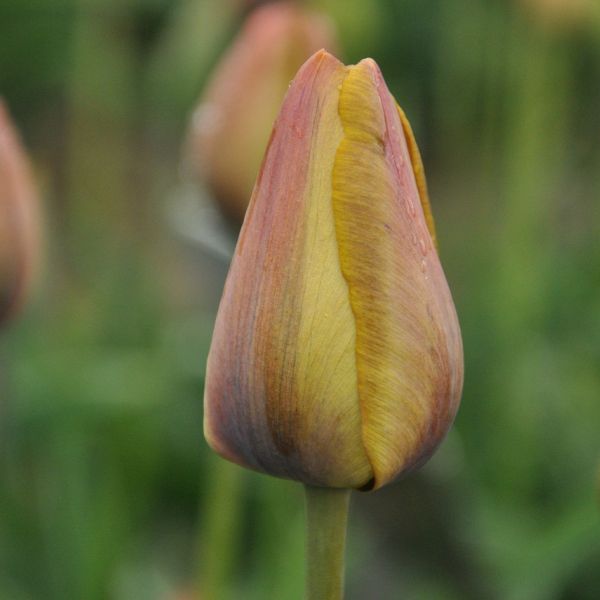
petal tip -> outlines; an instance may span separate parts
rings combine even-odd
[[[347,68],[336,57],[325,49],[321,49],[308,58],[301,67],[289,87],[302,89],[307,85],[313,86],[310,82],[314,80],[318,72],[328,73],[329,74]],[[321,80],[322,84],[330,79],[326,74]],[[282,112],[285,110],[286,102],[284,101]]]
[[[334,65],[338,66],[342,65],[341,61],[328,51],[324,48],[322,48],[315,52],[304,64],[303,68],[313,64],[316,66],[323,62],[328,62]]]
[[[366,68],[376,80],[383,79],[382,73],[380,68],[376,61],[372,58],[368,57],[363,59],[358,63],[357,63],[356,67],[362,67]]]

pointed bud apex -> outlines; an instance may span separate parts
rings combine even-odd
[[[250,16],[232,47],[217,67],[214,76],[194,114],[190,136],[190,166],[199,177],[206,182],[226,215],[238,223],[242,222],[273,123],[285,94],[297,70],[311,54],[323,47],[330,48],[334,45],[332,24],[325,18],[291,2],[279,2],[256,9]]]
[[[25,297],[38,261],[39,232],[38,211],[38,202],[27,158],[3,103],[0,100],[0,325],[4,324],[20,307]]]
[[[409,124],[387,88],[376,63],[369,59],[348,68],[322,50],[305,63],[291,86],[277,120],[244,224],[223,294],[208,360],[205,397],[205,434],[210,445],[223,456],[243,466],[314,485],[368,489],[380,487],[428,458],[453,422],[461,394],[463,371],[461,336],[453,302],[439,261],[421,159]]]

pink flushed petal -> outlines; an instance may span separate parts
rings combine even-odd
[[[308,323],[322,315],[307,314],[307,305],[317,300],[305,290],[319,282],[307,279],[320,263],[309,254],[315,247],[313,236],[321,236],[317,229],[309,231],[315,211],[321,211],[321,226],[327,211],[331,212],[330,178],[322,175],[332,168],[336,145],[335,138],[324,140],[331,148],[320,160],[321,142],[329,133],[322,113],[326,102],[337,129],[337,93],[346,69],[327,52],[319,52],[304,65],[293,82],[278,118],[244,223],[219,310],[208,363],[205,402],[205,434],[212,447],[230,460],[254,469],[319,485],[360,485],[369,478],[367,462],[361,449],[357,402],[347,409],[346,425],[342,421],[345,399],[338,405],[318,401],[328,388],[331,372],[311,386],[307,381],[319,371],[319,362],[338,359],[329,355],[327,346],[312,348],[323,358],[305,372],[299,366],[310,351],[311,339],[301,343]],[[324,268],[336,267],[340,286],[332,288],[329,276],[321,284],[330,301],[339,290],[346,307],[352,326],[346,291],[336,263],[328,260]],[[352,348],[340,347],[340,360],[353,361]],[[329,238],[334,258],[336,253],[332,218]],[[350,422],[357,424],[351,441],[346,434]],[[325,205],[315,206],[321,199],[319,189],[325,189]],[[336,454],[325,450],[332,442],[337,446]],[[300,391],[308,386],[313,392],[309,398]],[[352,454],[350,463],[339,458]]]

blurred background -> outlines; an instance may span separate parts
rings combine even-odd
[[[412,123],[423,154],[444,265],[463,329],[466,365],[465,390],[456,424],[439,452],[423,470],[374,494],[354,493],[348,551],[347,599],[595,600],[600,597],[600,6],[597,0],[323,0],[302,4],[327,16],[326,37],[285,49],[283,63],[263,69],[260,62],[281,54],[267,46],[273,38],[289,45],[292,35],[271,36],[272,25],[256,26],[257,1],[221,0],[0,0],[0,91],[30,155],[44,218],[43,268],[25,309],[0,332],[0,597],[4,600],[84,600],[301,599],[303,592],[303,506],[300,485],[239,470],[214,456],[202,438],[202,406],[204,367],[212,326],[239,220],[231,206],[235,192],[221,190],[216,179],[238,182],[236,169],[249,169],[234,147],[241,128],[219,138],[214,129],[284,89],[312,43],[333,47],[346,64],[373,56]],[[277,69],[277,83],[252,96],[270,69]],[[249,144],[258,164],[269,130]],[[219,72],[246,78],[242,86],[219,84]],[[209,112],[229,101],[225,119]],[[210,156],[233,157],[212,169]],[[303,41],[320,26],[307,24]]]

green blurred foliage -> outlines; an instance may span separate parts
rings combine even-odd
[[[242,2],[213,0],[156,0],[100,1],[0,0],[0,93],[5,97],[31,151],[44,199],[48,229],[45,276],[34,303],[0,340],[0,599],[198,599],[204,584],[225,586],[222,598],[300,598],[302,594],[302,506],[299,486],[236,470],[213,456],[202,440],[202,392],[204,363],[225,266],[176,239],[165,218],[165,200],[177,182],[182,133],[204,81],[243,18]],[[466,363],[465,392],[457,424],[441,450],[424,470],[373,495],[355,494],[349,552],[348,598],[591,600],[600,596],[600,541],[597,482],[600,459],[600,111],[600,24],[597,11],[579,23],[551,24],[516,0],[324,0],[311,3],[329,12],[338,24],[347,63],[368,55],[378,61],[391,88],[413,122],[427,168],[443,258],[463,328]],[[219,567],[210,558],[222,552],[229,560]]]

